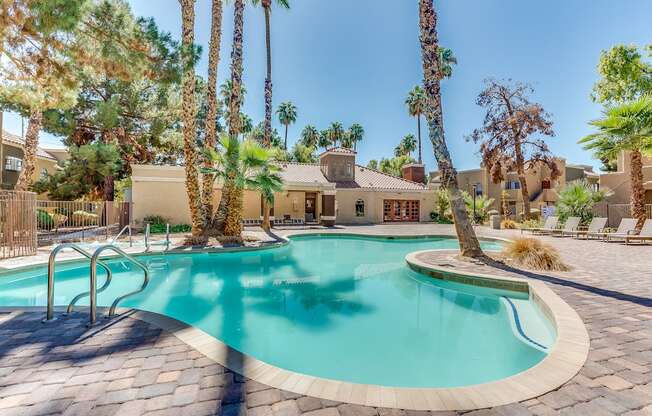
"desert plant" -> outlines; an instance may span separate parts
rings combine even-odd
[[[501,222],[501,228],[504,229],[517,229],[519,224],[514,221],[509,219],[506,219]]]
[[[39,229],[49,229],[53,228],[54,224],[54,222],[51,216],[47,211],[38,208],[37,213],[37,224]]]
[[[530,219],[528,220],[524,220],[520,225],[521,228],[526,228],[524,229],[531,228],[539,228],[543,226],[543,222],[539,219]]]
[[[518,266],[533,270],[556,271],[566,271],[570,269],[563,261],[560,255],[556,249],[548,244],[542,243],[539,239],[533,238],[518,238],[505,246],[502,253],[514,266]]]
[[[592,186],[584,180],[570,182],[558,192],[559,199],[556,205],[557,210],[560,220],[565,222],[567,218],[573,216],[581,218],[581,224],[585,225],[589,223],[593,216],[593,208],[595,204],[603,201],[608,194],[608,191],[602,190],[594,190]]]
[[[467,193],[463,191],[463,195],[469,214],[473,216],[475,212],[475,223],[485,223],[489,218],[489,212],[494,202],[494,198],[488,198],[484,196],[477,196],[475,199],[475,210],[474,205],[473,197]]]

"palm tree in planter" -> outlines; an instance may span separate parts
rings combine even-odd
[[[484,255],[469,219],[465,203],[458,185],[457,176],[445,139],[444,132],[441,93],[441,82],[445,74],[442,70],[441,59],[436,27],[437,17],[433,4],[433,0],[419,0],[419,19],[423,74],[424,76],[423,85],[426,98],[426,104],[424,108],[424,114],[428,123],[429,134],[435,158],[442,175],[442,185],[448,191],[451,202],[451,209],[455,223],[455,228],[460,245],[461,254],[465,257],[483,257]]]
[[[270,16],[271,12],[272,0],[251,0],[254,5],[261,4],[264,10],[266,42],[266,68],[267,70],[265,82],[265,110],[264,133],[264,144],[270,147],[272,134],[272,113],[273,109],[272,94],[272,69],[271,46]],[[290,9],[289,0],[276,0],[276,4],[286,9]]]
[[[223,134],[220,141],[220,152],[210,148],[205,148],[205,157],[210,160],[213,167],[202,169],[202,173],[209,174],[215,178],[220,178],[225,181],[228,179],[233,181],[237,189],[259,190],[263,199],[264,216],[269,230],[269,208],[274,199],[274,193],[282,191],[282,180],[278,173],[281,169],[272,163],[272,151],[252,140],[241,141],[231,135]],[[224,235],[237,239],[241,239],[243,207],[242,199],[236,200],[231,197],[230,213],[226,220]]]
[[[353,145],[353,150],[356,151],[357,149],[357,143],[363,140],[365,133],[363,126],[357,123],[355,123],[350,126],[348,133],[348,136]]]
[[[641,229],[646,218],[645,207],[645,191],[643,183],[643,171],[642,154],[652,155],[652,97],[643,97],[634,101],[608,108],[601,119],[589,123],[599,131],[586,137],[579,141],[585,144],[585,148],[599,151],[601,147],[606,146],[610,148],[613,153],[623,150],[629,151],[630,163],[631,209],[632,218],[638,219],[637,229]]]
[[[285,126],[284,144],[284,148],[287,149],[287,143],[288,129],[289,125],[295,123],[297,118],[297,109],[292,102],[287,101],[280,104],[277,110],[277,114],[279,118],[279,122]]]

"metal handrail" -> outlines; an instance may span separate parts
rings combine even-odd
[[[101,253],[107,250],[110,250],[125,258],[143,270],[144,274],[144,280],[140,289],[126,294],[115,299],[109,310],[109,316],[113,316],[118,303],[127,297],[141,292],[145,289],[149,282],[149,271],[145,265],[119,248],[111,244],[107,244],[96,249],[91,258],[90,279],[90,324],[93,325],[96,321],[97,297],[97,290],[96,286],[97,274],[97,265]]]
[[[130,225],[127,225],[122,228],[122,229],[117,235],[116,237],[112,239],[112,242],[117,242],[117,241],[122,235],[125,231],[128,231],[129,239],[129,246],[132,247],[133,245],[132,234],[132,230]]]
[[[54,248],[49,256],[48,267],[48,285],[46,321],[51,321],[54,317],[54,285],[55,263],[55,259],[58,253],[63,249],[70,248],[87,258],[91,259],[92,257],[89,253],[76,244],[70,243],[61,244]],[[98,261],[98,263],[107,271],[107,277],[105,283],[98,291],[98,293],[106,289],[111,281],[112,273],[109,267],[104,262]],[[74,298],[68,306],[67,313],[71,312],[75,303],[83,296],[87,296],[90,292],[84,292]]]
[[[149,241],[151,232],[150,229],[150,223],[147,223],[145,233],[145,252],[149,251],[151,245]],[[166,233],[164,245],[166,246],[166,250],[169,249],[170,243],[170,225],[168,222],[166,225]]]

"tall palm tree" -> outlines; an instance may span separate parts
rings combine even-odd
[[[363,126],[357,123],[355,123],[350,126],[348,133],[348,135],[353,143],[353,150],[356,151],[357,149],[357,143],[363,140],[365,132]]]
[[[244,0],[234,0],[234,15],[233,36],[231,58],[231,76],[230,80],[227,115],[228,133],[231,139],[236,140],[241,132],[241,115],[240,111],[243,99],[242,77],[243,71],[243,46]],[[222,195],[214,221],[214,229],[218,232],[230,237],[237,239],[241,238],[242,224],[243,189],[237,181],[237,172],[230,169],[224,179],[224,185],[222,189]],[[229,157],[233,158],[228,165],[234,166],[239,155],[235,153],[229,153]]]
[[[599,151],[603,147],[608,147],[611,152],[617,152],[623,150],[629,151],[630,161],[631,213],[633,218],[637,219],[637,230],[641,228],[646,219],[645,206],[645,191],[643,183],[643,171],[642,154],[652,155],[652,97],[643,97],[634,101],[608,108],[601,119],[589,123],[599,131],[582,139],[579,143],[585,143],[585,148]]]
[[[315,127],[311,125],[306,125],[302,131],[301,136],[301,140],[304,145],[308,147],[317,148],[319,144],[320,133]]]
[[[183,125],[184,159],[186,182],[186,190],[188,198],[191,217],[192,237],[196,239],[202,235],[204,226],[204,216],[202,212],[201,199],[198,172],[198,154],[196,146],[196,119],[195,74],[194,31],[195,13],[194,8],[195,0],[180,0],[182,16],[182,43],[184,54],[183,94],[182,115]]]
[[[287,150],[287,143],[288,129],[289,125],[295,123],[297,118],[297,108],[293,103],[288,101],[280,104],[276,112],[279,118],[279,122],[285,126],[284,147]]]
[[[421,119],[421,115],[422,115],[426,100],[425,93],[420,86],[415,86],[414,89],[409,92],[405,102],[408,108],[409,115],[417,118],[418,153],[418,163],[421,164],[422,162]]]
[[[268,231],[271,229],[270,216],[270,209],[274,206],[275,194],[283,191],[283,181],[279,174],[277,173],[279,168],[271,164],[267,164],[256,174],[253,180],[253,189],[254,189],[260,192],[263,206],[263,219],[262,226],[263,230]]]
[[[27,131],[25,135],[24,157],[23,158],[24,162],[18,179],[14,189],[18,191],[27,191],[30,187],[35,169],[36,161],[36,154],[38,149],[39,133],[42,124],[43,114],[41,110],[37,108],[33,108],[30,113]]]
[[[224,82],[220,87],[220,91],[219,93],[223,104],[226,108],[228,112],[230,106],[230,102],[231,96],[233,92],[233,82],[229,79]],[[247,91],[244,85],[240,83],[240,89],[239,93],[240,97],[240,105],[243,106],[244,102]]]
[[[337,147],[339,142],[341,144],[344,139],[345,135],[345,131],[341,122],[333,122],[328,129],[328,134],[329,140],[333,147]]]
[[[209,45],[208,77],[207,82],[207,91],[206,95],[207,105],[205,140],[204,145],[213,149],[216,145],[216,126],[218,109],[217,94],[217,74],[220,56],[221,33],[222,17],[222,0],[212,0],[212,12],[211,33]],[[209,226],[213,213],[213,186],[214,179],[210,173],[203,174],[202,191],[202,203],[205,217],[204,220],[206,225]],[[206,158],[204,160],[204,168],[208,169],[212,167],[212,162]]]
[[[332,146],[331,138],[330,129],[324,129],[319,132],[319,137],[318,146],[326,150],[327,149]]]
[[[261,3],[264,10],[266,42],[266,68],[267,70],[265,82],[265,113],[264,136],[264,145],[269,146],[271,142],[272,128],[272,114],[273,110],[272,91],[272,69],[271,46],[270,16],[271,12],[272,0],[253,0],[254,5]],[[290,7],[288,0],[276,0],[277,5],[287,9]]]
[[[453,165],[451,157],[445,141],[441,97],[441,87],[440,83],[443,77],[440,59],[439,47],[436,27],[437,17],[433,4],[433,0],[419,0],[420,39],[424,80],[423,84],[426,97],[426,104],[424,110],[424,114],[428,123],[429,134],[433,147],[433,152],[439,168],[442,173],[442,184],[449,192],[451,203],[451,208],[462,256],[471,257],[484,257],[483,253],[468,216],[465,203],[457,183],[457,173]]]
[[[395,149],[395,156],[399,157],[402,156],[411,156],[412,152],[416,150],[417,146],[417,141],[414,135],[408,134],[403,138],[399,144]]]

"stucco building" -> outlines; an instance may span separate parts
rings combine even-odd
[[[2,189],[13,189],[17,182],[23,166],[25,140],[19,136],[10,133],[6,131],[2,131],[2,167],[2,178],[1,185]],[[33,176],[33,182],[46,172],[52,174],[56,168],[58,161],[66,159],[68,155],[65,149],[46,149],[39,147],[36,156],[36,164]]]
[[[597,186],[598,175],[593,172],[591,166],[568,164],[561,157],[556,160],[557,167],[561,173],[560,177],[552,179],[550,167],[540,163],[531,168],[526,170],[526,181],[530,198],[531,209],[541,210],[546,206],[555,205],[559,198],[557,190],[564,186],[569,182],[584,179]],[[458,187],[472,196],[475,190],[476,196],[483,196],[494,199],[492,208],[498,211],[502,211],[502,196],[504,191],[510,215],[522,214],[524,206],[520,181],[516,172],[505,172],[503,181],[499,183],[494,183],[489,172],[485,167],[475,169],[458,171]],[[439,183],[439,172],[431,172],[431,183],[436,187]]]
[[[317,164],[279,163],[284,184],[284,191],[276,194],[272,213],[275,220],[282,223],[363,224],[390,222],[424,222],[430,220],[430,213],[434,208],[434,192],[424,184],[392,176],[356,164],[356,153],[348,149],[332,148],[321,154]],[[132,187],[133,217],[136,222],[142,222],[147,215],[162,215],[173,223],[190,223],[190,217],[185,186],[184,168],[179,166],[133,165],[132,170]],[[262,215],[262,201],[259,193],[247,190],[244,194],[244,219],[248,222],[260,221]],[[214,203],[218,204],[221,194],[220,183],[215,183],[214,188]]]
[[[608,172],[600,174],[599,179],[600,189],[609,189],[610,193],[606,201],[611,204],[630,204],[631,190],[630,172],[631,160],[629,152],[621,151],[616,159],[617,169],[615,172]],[[645,190],[645,204],[652,204],[652,157],[643,156],[643,183]]]

